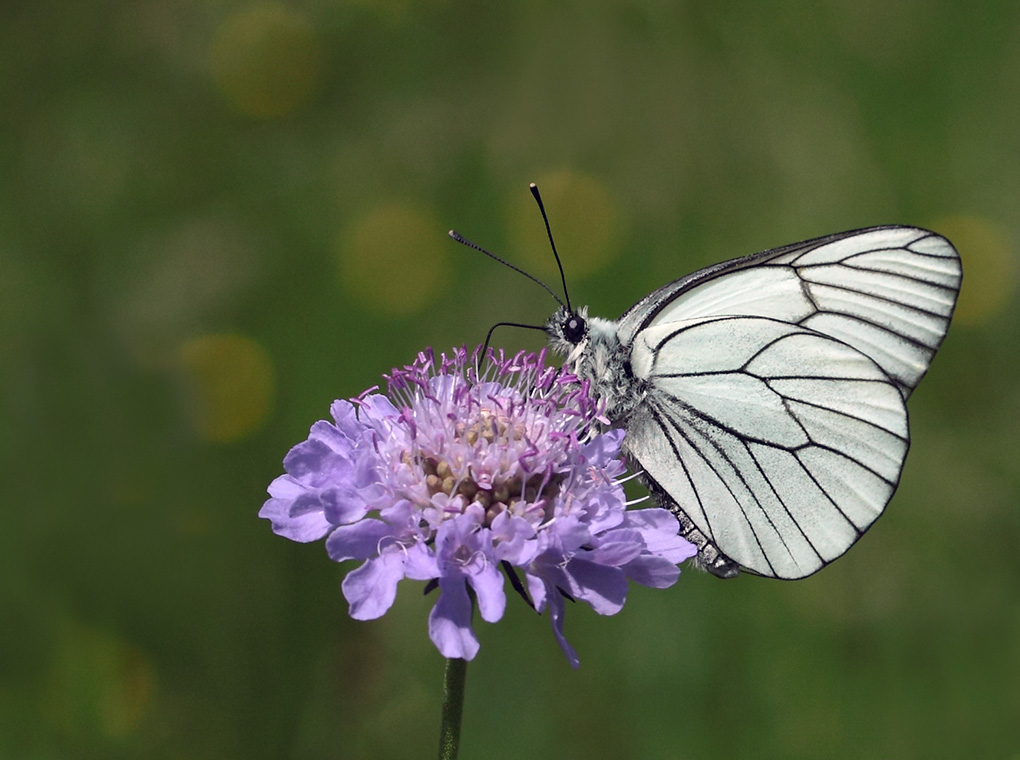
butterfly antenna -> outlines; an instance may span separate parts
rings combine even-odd
[[[476,244],[468,240],[454,230],[450,230],[448,234],[452,239],[461,244],[478,251],[486,255],[507,267],[523,275],[541,286],[563,307],[563,302],[550,287],[536,277]],[[567,307],[569,310],[569,301]]]
[[[530,190],[538,205],[546,228],[548,237],[561,277],[566,306],[569,312],[573,314],[573,310],[570,304],[569,295],[566,284],[565,276],[561,261],[557,251],[544,205],[536,183],[530,183]]]
[[[497,327],[515,327],[519,328],[537,330],[545,332],[545,328],[541,326],[510,322],[501,322],[493,325],[488,332],[480,356],[480,361],[484,361],[491,339],[491,337]]]

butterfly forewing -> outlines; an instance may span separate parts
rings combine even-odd
[[[624,344],[631,343],[642,330],[680,320],[714,316],[761,316],[801,325],[849,344],[874,360],[886,372],[905,397],[918,384],[947,330],[962,276],[959,258],[948,241],[928,231],[909,227],[878,227],[821,238],[716,265],[663,287],[639,302],[620,319],[617,335]]]

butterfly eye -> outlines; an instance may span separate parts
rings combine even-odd
[[[587,329],[586,321],[574,313],[563,323],[563,334],[565,339],[570,343],[576,345],[583,339]]]

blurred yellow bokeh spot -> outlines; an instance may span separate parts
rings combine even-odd
[[[619,243],[622,231],[621,215],[605,185],[593,177],[566,168],[540,175],[534,180],[540,191],[550,222],[557,249],[562,259],[569,286],[571,278],[586,276],[600,271],[621,254]],[[528,188],[522,187],[508,204],[508,225],[511,250],[505,253],[511,261],[546,280],[558,279],[558,273],[540,213]],[[556,291],[555,282],[547,282]]]
[[[69,621],[60,626],[54,637],[55,647],[49,666],[46,681],[45,713],[62,734],[78,737],[122,737],[132,732],[147,715],[152,706],[156,677],[151,662],[138,648],[108,632],[89,627],[81,623]]]
[[[991,221],[975,216],[952,216],[933,222],[932,229],[950,240],[959,252],[962,260],[964,277],[962,289],[954,316],[954,320],[970,325],[977,325],[989,321],[1005,306],[1016,289],[1017,281],[1017,255],[1009,243],[1007,231],[1001,226]]]
[[[404,315],[416,312],[436,299],[447,281],[448,259],[453,244],[447,236],[445,227],[424,210],[401,204],[389,204],[372,209],[340,236],[337,247],[340,280],[344,289],[363,306],[376,312],[394,315]]]
[[[193,426],[203,439],[221,443],[235,441],[256,430],[267,416],[272,404],[275,387],[272,363],[266,351],[254,340],[239,335],[222,334],[201,336],[189,340],[180,347],[179,357],[189,392],[190,409]]]
[[[320,81],[323,67],[323,51],[310,26],[300,15],[280,5],[261,4],[234,13],[219,26],[211,45],[209,58],[212,77],[229,101],[242,113],[258,118],[267,119],[285,116],[304,104],[316,89]]]

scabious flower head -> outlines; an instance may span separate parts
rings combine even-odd
[[[341,586],[354,619],[375,619],[391,608],[401,579],[425,580],[440,589],[429,619],[430,638],[445,657],[472,659],[480,647],[471,623],[475,603],[483,621],[498,622],[505,610],[504,569],[514,588],[540,612],[548,608],[556,637],[573,667],[579,660],[563,635],[564,599],[585,601],[601,614],[616,614],[624,605],[628,579],[657,588],[671,586],[680,574],[677,564],[695,554],[695,547],[678,536],[678,520],[665,509],[627,510],[620,477],[626,469],[620,455],[623,431],[596,432],[602,427],[599,409],[577,378],[545,363],[544,354],[520,353],[510,358],[490,351],[483,368],[476,373],[478,355],[463,348],[437,358],[429,349],[413,363],[388,375],[388,395],[368,391],[358,398],[333,402],[330,421],[316,422],[307,440],[294,447],[283,460],[286,473],[274,480],[259,515],[270,520],[275,533],[305,543],[325,537],[328,555],[335,561],[355,560],[363,563],[346,576]]]

